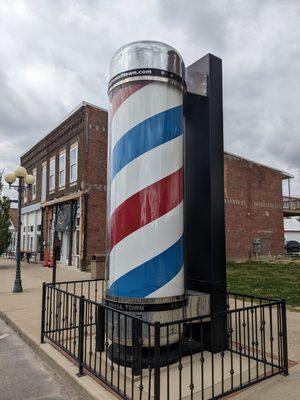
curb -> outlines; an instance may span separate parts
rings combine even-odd
[[[80,378],[76,376],[77,366],[49,343],[39,345],[32,339],[11,319],[2,311],[0,311],[0,318],[10,326],[15,331],[19,334],[22,338],[35,352],[39,357],[53,368],[57,374],[65,380],[78,394],[82,400],[109,400],[118,398],[108,389],[103,386],[101,382],[97,382],[87,374],[83,377]],[[63,356],[65,367],[60,364],[59,359]],[[52,356],[48,353],[54,353],[55,357]],[[92,390],[89,389],[90,386]],[[92,393],[97,392],[99,393]]]

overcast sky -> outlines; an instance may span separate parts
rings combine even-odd
[[[36,142],[46,132],[54,128],[59,121],[83,100],[107,108],[107,87],[109,62],[114,52],[121,46],[129,42],[143,39],[163,41],[175,47],[182,55],[187,66],[209,52],[223,58],[224,88],[224,126],[225,150],[289,172],[296,171],[292,186],[293,195],[300,195],[300,110],[300,2],[296,0],[221,1],[177,0],[116,0],[112,1],[90,0],[73,1],[69,0],[27,1],[0,0],[0,168],[7,171],[15,168],[19,161],[19,155]]]

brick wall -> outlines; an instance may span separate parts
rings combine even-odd
[[[21,157],[21,162],[31,174],[33,168],[37,168],[37,198],[32,202],[29,194],[28,204],[40,201],[41,189],[41,175],[42,163],[46,161],[49,169],[49,160],[54,154],[56,158],[56,182],[58,182],[58,161],[59,153],[62,149],[66,149],[66,186],[64,190],[59,190],[57,184],[54,193],[49,194],[47,189],[47,201],[78,191],[88,194],[87,228],[87,264],[93,255],[105,252],[106,204],[106,192],[107,128],[107,112],[87,104],[79,108],[68,118]],[[253,256],[253,239],[257,238],[261,240],[262,255],[280,255],[284,253],[284,242],[282,196],[282,174],[274,170],[226,153],[224,159],[226,243],[227,259],[233,259],[237,260],[246,259]],[[69,150],[71,145],[78,141],[78,177],[77,184],[69,187]]]
[[[90,107],[86,107],[86,132],[85,139],[82,143],[82,148],[80,153],[83,155],[84,162],[83,174],[81,184],[82,190],[88,193],[88,210],[87,223],[88,227],[87,236],[87,252],[88,264],[91,258],[94,254],[104,253],[106,246],[106,239],[105,235],[106,227],[106,184],[107,170],[106,166],[107,154],[107,113]]]
[[[284,254],[284,235],[283,220],[282,197],[282,183],[283,175],[279,172],[235,156],[225,154],[224,166],[225,188],[225,211],[226,245],[227,259],[241,260],[253,257],[253,239],[258,238],[261,240],[261,256],[274,256]]]
[[[46,199],[47,201],[79,190],[82,175],[80,155],[79,154],[78,167],[78,176],[77,185],[69,186],[69,150],[71,145],[76,142],[81,143],[81,137],[83,136],[85,128],[84,113],[84,107],[81,107],[68,118],[21,156],[21,165],[27,169],[28,173],[32,173],[33,168],[37,168],[37,192],[36,199],[32,201],[30,192],[27,199],[28,204],[39,202],[41,199],[42,173],[42,164],[46,162],[47,166],[47,182]],[[66,149],[66,183],[64,191],[58,188],[58,172],[59,152],[64,149]],[[49,164],[50,160],[53,156],[55,157],[56,171],[55,177],[56,185],[56,189],[51,193],[49,193],[49,182],[48,178],[49,174]]]
[[[30,192],[27,198],[27,205],[41,201],[42,165],[47,163],[47,179],[46,202],[53,200],[55,202],[73,193],[78,192],[78,196],[87,195],[87,216],[81,215],[82,222],[86,218],[87,231],[85,233],[82,225],[80,232],[81,249],[84,240],[87,245],[86,252],[86,263],[89,264],[93,255],[105,252],[106,200],[107,118],[107,112],[97,107],[84,103],[68,117],[64,121],[21,156],[21,163],[31,174],[33,169],[37,167],[37,192],[36,199],[32,200]],[[70,184],[70,148],[74,143],[78,143],[78,175],[76,184]],[[65,188],[59,188],[59,153],[66,149]],[[55,190],[49,194],[49,162],[55,156]],[[49,247],[48,233],[51,217],[44,220],[44,241]],[[46,215],[50,214],[52,205],[46,207]]]

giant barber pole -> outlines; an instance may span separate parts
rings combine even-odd
[[[182,59],[176,50],[165,44],[158,42],[143,41],[129,44],[118,50],[111,63],[109,91],[110,109],[109,113],[110,123],[109,141],[108,194],[109,277],[109,286],[106,297],[111,305],[118,304],[119,308],[130,309],[130,304],[142,304],[146,311],[151,311],[151,304],[161,305],[161,310],[182,307],[184,299],[183,226],[183,92],[184,66]]]

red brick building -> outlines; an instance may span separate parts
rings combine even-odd
[[[36,176],[36,183],[30,192],[25,195],[22,211],[22,248],[40,254],[45,263],[51,256],[55,231],[57,232],[60,248],[59,262],[85,269],[88,265],[93,255],[105,252],[106,172],[107,131],[107,111],[84,102],[53,130],[21,156],[21,164],[31,173]]]
[[[290,178],[291,176],[283,172],[254,162],[229,153],[225,153],[224,160],[225,214],[226,240],[226,247],[227,259],[238,260],[251,258],[255,258],[254,247],[253,240],[257,240],[260,251],[259,257],[284,255],[283,199],[282,192],[282,180]]]
[[[61,122],[57,127],[44,137],[21,157],[21,163],[29,172],[36,176],[36,182],[31,193],[25,195],[22,213],[22,250],[30,250],[48,258],[52,251],[54,231],[58,232],[60,243],[60,263],[85,268],[89,265],[93,254],[105,253],[106,201],[107,112],[108,111],[84,102],[79,107]],[[282,197],[282,180],[292,176],[272,168],[253,162],[225,152],[224,159],[226,242],[227,259],[240,260],[256,257],[253,241],[259,242],[260,256],[275,256],[284,254],[283,202]]]

